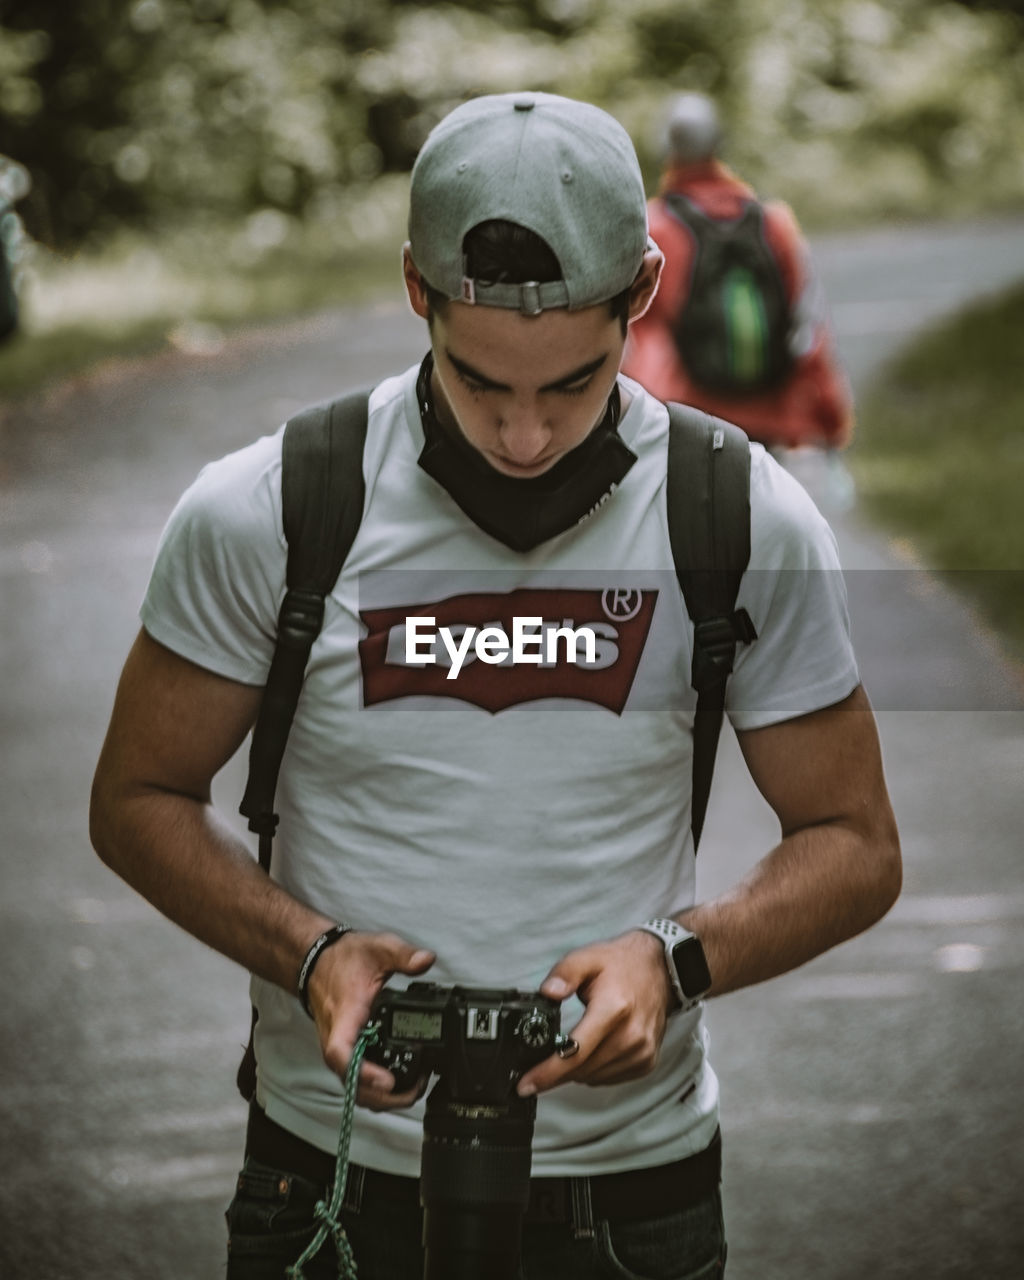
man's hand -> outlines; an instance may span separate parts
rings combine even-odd
[[[368,1020],[374,998],[395,972],[415,976],[423,973],[434,963],[435,955],[394,935],[352,931],[324,951],[318,961],[309,984],[309,1002],[318,1031],[325,1063],[341,1078],[345,1076],[357,1038]],[[379,1065],[364,1061],[360,1071],[357,1103],[373,1110],[397,1109],[411,1105],[424,1091],[426,1079],[413,1089],[400,1094],[393,1093],[395,1081],[391,1073]]]
[[[126,663],[94,785],[91,818],[92,838],[103,860],[165,914],[195,936],[257,975],[293,992],[299,963],[314,939],[334,921],[292,897],[258,867],[245,843],[219,817],[211,802],[212,779],[237,750],[257,717],[263,691],[213,674],[171,652],[142,631]],[[432,964],[435,956],[392,935],[352,933],[321,953],[308,990],[326,1062],[343,1076],[359,1033],[368,1018],[373,997],[393,973],[420,974]],[[415,1101],[415,1091],[393,1095],[394,1078],[379,1066],[363,1065],[359,1100],[368,1106],[395,1107]]]
[[[610,1085],[641,1078],[654,1070],[661,1047],[668,1013],[674,1002],[660,941],[645,931],[633,930],[614,939],[586,946],[569,953],[554,967],[539,988],[543,994],[558,1000],[576,994],[587,1010],[571,1034],[580,1050],[569,1058],[552,1056],[525,1074],[517,1089],[522,1096],[545,1091],[570,1080],[591,1085]]]

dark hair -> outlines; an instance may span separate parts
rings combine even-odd
[[[487,284],[508,283],[547,282],[563,279],[562,270],[557,258],[544,239],[521,225],[505,220],[491,220],[479,224],[467,233],[463,242],[467,274],[474,279]],[[609,300],[612,316],[619,320],[625,334],[628,322],[630,288]],[[432,313],[442,311],[448,300],[427,282],[426,289],[428,305]]]

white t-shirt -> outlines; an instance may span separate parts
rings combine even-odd
[[[314,646],[278,785],[273,875],[298,898],[362,930],[390,931],[438,953],[430,981],[533,990],[565,952],[694,903],[695,866],[690,829],[691,730],[695,695],[689,683],[692,632],[672,567],[664,500],[668,413],[636,384],[622,379],[632,398],[619,430],[639,459],[609,500],[584,522],[523,555],[480,531],[416,462],[423,444],[413,369],[375,388],[363,461],[367,498],[363,519]],[[206,669],[246,684],[265,683],[285,576],[279,432],[205,468],[169,518],[142,611],[143,625],[155,640]],[[739,650],[726,709],[739,730],[771,724],[836,703],[858,684],[834,539],[806,493],[757,446],[752,446],[752,558],[738,596],[760,638]],[[581,1175],[668,1163],[706,1147],[717,1125],[718,1091],[699,1010],[671,1017],[657,1069],[643,1080],[612,1087],[564,1086],[539,1099],[533,1158],[534,1176]],[[291,994],[256,978],[258,1099],[272,1120],[329,1152],[337,1143],[341,1084],[322,1062],[314,1027]],[[453,630],[525,616],[595,631],[595,661],[544,665],[496,665],[470,659],[453,680],[439,640],[435,665],[405,665],[405,618],[429,616]],[[386,1115],[359,1110],[350,1154],[357,1163],[406,1176],[418,1176],[423,1104]],[[583,1011],[574,999],[563,1005],[563,1027],[569,1030]]]

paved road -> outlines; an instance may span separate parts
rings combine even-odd
[[[216,357],[172,356],[114,367],[22,406],[0,426],[0,734],[0,806],[4,827],[0,938],[4,981],[0,1021],[0,1275],[7,1280],[210,1278],[222,1274],[222,1213],[238,1161],[244,1113],[231,1082],[247,1023],[245,976],[180,933],[112,877],[91,854],[85,833],[86,796],[118,669],[129,644],[156,537],[172,502],[203,461],[272,428],[295,407],[403,365],[421,353],[422,333],[401,305],[389,301],[367,312],[345,312],[236,340]],[[965,608],[853,512],[833,514],[849,573],[862,666],[877,706],[906,855],[906,893],[883,925],[791,976],[713,1004],[709,1020],[725,1097],[726,1191],[732,1243],[731,1280],[859,1280],[860,1276],[1011,1280],[1024,1252],[1024,1170],[1021,827],[1024,766],[1024,693],[1018,677]],[[1024,274],[1024,223],[995,221],[963,228],[904,227],[816,244],[845,356],[858,387],[905,335],[963,298]],[[773,837],[772,824],[727,735],[701,862],[703,893],[732,880]],[[229,811],[238,799],[240,771],[232,765],[217,788]],[[806,483],[826,500],[820,471],[797,458]]]

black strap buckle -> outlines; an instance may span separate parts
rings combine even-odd
[[[287,591],[281,606],[278,623],[278,636],[280,641],[292,647],[301,647],[308,650],[321,630],[325,606],[324,596],[314,590],[306,588],[292,588]]]
[[[730,616],[722,616],[705,619],[695,625],[694,634],[695,639],[692,674],[692,685],[698,689],[723,681],[732,673],[737,643],[749,643],[757,638],[757,633],[747,611],[741,607]]]

